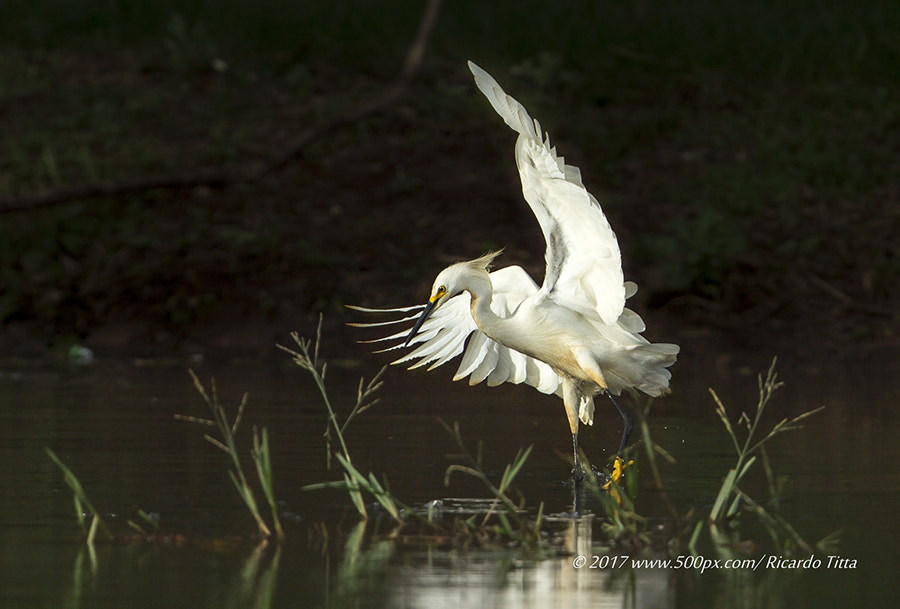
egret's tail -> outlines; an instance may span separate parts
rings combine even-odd
[[[678,345],[666,343],[629,345],[619,351],[609,364],[602,368],[611,393],[618,395],[623,388],[633,387],[653,397],[657,397],[668,392],[671,373],[667,368],[675,363],[677,355],[680,349]]]

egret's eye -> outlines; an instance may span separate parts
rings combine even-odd
[[[446,294],[446,290],[447,291],[445,286],[440,286],[438,289],[437,293],[438,297],[442,297]]]

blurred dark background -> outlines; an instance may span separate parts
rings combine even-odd
[[[864,342],[896,345],[900,315],[900,5],[894,0],[766,2],[738,0],[517,2],[447,1],[441,10],[420,70],[403,99],[312,141],[296,159],[258,179],[141,190],[38,206],[20,205],[30,196],[76,185],[215,167],[252,167],[291,145],[298,133],[379,96],[397,75],[426,3],[412,0],[329,2],[122,0],[3,0],[0,13],[0,345],[6,355],[38,356],[81,343],[100,353],[173,354],[201,351],[267,353],[293,329],[309,334],[320,311],[340,342],[351,337],[338,330],[352,315],[343,304],[402,306],[424,300],[435,274],[449,262],[505,247],[500,264],[521,264],[541,281],[544,240],[521,195],[513,157],[514,137],[473,86],[465,60],[477,61],[538,118],[568,162],[579,166],[620,238],[626,276],[642,287],[632,304],[648,321],[650,339],[678,342],[707,338],[740,346],[781,341],[831,347]]]

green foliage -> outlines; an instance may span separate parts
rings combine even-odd
[[[63,472],[65,481],[73,493],[73,499],[76,519],[84,532],[84,519],[87,514],[91,517],[91,525],[88,531],[87,544],[92,547],[98,529],[103,531],[110,540],[114,537],[108,526],[96,511],[77,477],[62,462],[50,448],[44,447],[45,451],[50,458]]]
[[[326,442],[326,454],[329,465],[333,453],[344,469],[344,484],[360,516],[364,519],[369,517],[362,495],[363,491],[373,496],[396,521],[400,522],[400,505],[372,473],[367,477],[360,473],[353,465],[343,433],[352,419],[371,407],[378,401],[372,397],[381,385],[381,378],[386,368],[382,369],[368,384],[364,384],[364,379],[360,379],[357,402],[343,422],[339,424],[337,415],[330,401],[325,384],[327,363],[319,361],[319,348],[321,341],[322,316],[320,315],[315,341],[302,338],[295,332],[291,335],[298,351],[278,344],[278,347],[292,356],[294,363],[310,373],[314,380],[328,412],[328,421],[325,434]],[[308,490],[336,486],[332,484],[316,484],[303,487]],[[340,446],[340,451],[332,451],[332,432],[336,437]]]
[[[666,450],[654,442],[647,422],[652,400],[637,410],[645,456],[656,487],[672,517],[660,527],[658,517],[653,524],[637,511],[639,456],[634,446],[629,451],[631,458],[620,481],[602,485],[585,457],[587,486],[603,509],[602,529],[606,540],[635,554],[664,546],[671,555],[681,554],[685,547],[696,555],[703,531],[707,532],[717,554],[726,558],[748,544],[741,540],[740,527],[744,513],[754,514],[780,553],[814,550],[779,512],[785,479],[776,477],[764,447],[782,433],[800,428],[800,423],[822,408],[780,421],[766,432],[760,426],[772,396],[779,386],[774,359],[765,378],[759,376],[759,397],[754,415],[742,413],[735,425],[715,392],[710,388],[717,413],[736,451],[737,462],[727,473],[709,512],[691,527],[694,511],[681,515],[666,495],[656,456],[675,462]],[[452,523],[435,514],[435,501],[420,509],[410,509],[393,496],[385,480],[362,472],[353,464],[344,434],[350,422],[375,404],[374,393],[380,388],[383,369],[368,383],[360,379],[356,404],[341,422],[325,388],[327,365],[319,359],[321,317],[314,342],[292,334],[297,350],[278,345],[314,378],[327,410],[326,455],[335,457],[343,470],[341,481],[307,485],[303,489],[344,488],[363,521],[372,517],[364,499],[372,496],[395,524],[394,534],[415,535],[427,528],[429,540],[437,533],[463,548],[474,542],[491,548],[500,543],[544,553],[557,551],[545,525],[543,503],[536,509],[526,509],[524,496],[516,504],[511,497],[515,481],[530,455],[531,447],[520,450],[495,483],[482,464],[482,446],[473,454],[464,443],[458,424],[441,423],[457,444],[464,463],[450,465],[445,472],[445,485],[456,472],[468,475],[482,482],[493,498],[479,504],[477,500],[465,500],[474,514],[465,520],[456,516]],[[212,419],[175,415],[179,419],[218,429],[219,437],[206,434],[202,437],[227,454],[232,464],[228,475],[257,525],[261,540],[283,540],[284,533],[278,516],[268,430],[253,428],[250,454],[258,482],[270,510],[270,524],[263,515],[253,487],[245,474],[236,437],[248,401],[245,394],[232,419],[218,400],[215,380],[211,381],[209,391],[191,371],[194,386],[212,412]],[[63,473],[72,493],[77,519],[84,530],[84,513],[94,515],[86,540],[95,565],[93,541],[98,530],[113,535],[97,513],[76,477],[48,447],[45,452]],[[748,473],[761,462],[771,495],[764,503],[753,498],[741,488]],[[816,551],[829,551],[838,540],[835,533],[817,542]],[[575,487],[573,512],[590,520],[593,516],[579,507],[581,487]],[[140,518],[156,530],[157,520],[139,510]],[[127,524],[144,536],[150,537],[139,524],[129,520]]]
[[[501,505],[504,509],[496,514],[501,524],[497,531],[503,535],[531,546],[536,546],[540,541],[541,522],[543,511],[542,502],[535,519],[531,519],[522,508],[524,506],[514,504],[509,495],[514,481],[530,455],[532,446],[519,451],[511,463],[506,466],[498,485],[494,485],[484,470],[481,460],[481,445],[475,457],[466,447],[456,422],[451,426],[440,420],[442,425],[455,441],[467,465],[455,464],[448,467],[445,474],[445,486],[449,484],[451,475],[456,472],[463,473],[481,481],[494,497],[495,501],[486,512],[481,522],[481,526],[486,525],[494,512],[495,506]],[[510,525],[510,518],[516,525],[515,529]]]
[[[681,513],[668,496],[657,459],[661,457],[674,465],[675,460],[671,454],[653,440],[648,422],[652,401],[648,399],[642,408],[635,409],[644,449],[643,454],[650,469],[653,485],[670,515],[665,525],[656,531],[649,528],[648,520],[637,511],[637,475],[640,458],[633,447],[635,464],[625,469],[624,485],[613,484],[609,492],[600,492],[592,469],[589,473],[595,494],[603,508],[605,516],[603,530],[609,539],[636,548],[665,547],[671,556],[681,555],[686,549],[695,555],[701,553],[700,548],[711,542],[714,552],[723,558],[731,558],[753,546],[758,540],[749,543],[741,537],[741,529],[758,524],[768,534],[775,549],[785,554],[796,552],[812,553],[813,549],[780,512],[785,477],[776,477],[765,448],[769,441],[783,433],[801,428],[801,422],[823,409],[819,408],[791,418],[784,418],[766,432],[761,427],[762,418],[773,395],[781,384],[777,379],[774,359],[765,377],[759,376],[759,397],[753,416],[742,412],[735,426],[714,390],[709,389],[717,408],[716,413],[733,445],[737,456],[736,464],[726,473],[709,512],[698,517],[694,509]],[[741,488],[741,483],[760,461],[763,467],[770,496],[763,501],[753,498]],[[839,534],[834,533],[815,543],[815,550],[822,552],[833,550]],[[747,513],[756,517],[748,519]]]
[[[443,8],[437,47],[452,56],[457,49],[522,57],[535,56],[552,40],[555,52],[586,65],[609,55],[609,48],[627,48],[632,61],[655,61],[662,67],[685,65],[713,72],[727,67],[784,78],[882,73],[886,67],[897,69],[896,61],[891,58],[890,35],[900,24],[896,4],[889,0],[868,0],[851,5],[803,0],[791,4],[704,0],[687,5],[662,2],[600,2],[581,0],[555,5],[529,0],[522,2],[503,1],[487,4],[447,3]],[[176,0],[97,2],[88,0],[7,0],[0,11],[0,39],[24,45],[51,47],[102,39],[118,44],[128,41],[157,41],[163,33],[179,44],[206,37],[251,51],[292,48],[358,59],[373,50],[383,59],[385,53],[397,54],[410,37],[423,3],[410,0],[398,0],[387,5],[360,0],[334,3],[299,2],[287,4],[273,0],[227,2],[180,2]]]
[[[209,393],[193,372],[189,370],[195,388],[212,412],[213,419],[204,419],[182,415],[176,415],[177,419],[183,420],[217,428],[220,434],[221,440],[205,433],[203,438],[230,456],[232,465],[229,476],[237,491],[256,523],[260,537],[264,541],[273,537],[272,531],[259,509],[252,486],[246,478],[235,439],[247,402],[248,394],[244,395],[233,420],[229,420],[228,414],[218,400],[215,381],[211,380]],[[251,454],[258,480],[271,510],[271,519],[274,530],[274,538],[279,542],[283,541],[284,534],[278,515],[274,492],[274,478],[272,473],[267,430],[263,428],[261,435],[254,426],[253,431],[253,446]]]
[[[175,13],[170,16],[166,28],[166,35],[162,43],[173,67],[176,71],[183,72],[210,69],[219,72],[227,70],[227,63],[217,56],[217,46],[202,24],[196,24],[192,27],[188,25],[186,18],[180,13]]]
[[[891,0],[823,4],[809,0],[791,3],[700,2],[570,2],[551,5],[530,0],[482,4],[445,2],[429,49],[420,88],[390,116],[374,118],[311,147],[307,161],[322,157],[373,167],[385,163],[385,134],[401,130],[418,151],[448,139],[442,155],[471,156],[448,137],[447,125],[466,125],[473,91],[463,76],[465,57],[478,60],[513,86],[581,167],[592,190],[611,194],[607,212],[654,280],[644,289],[698,293],[733,311],[760,294],[797,318],[810,318],[809,304],[821,302],[823,281],[845,295],[859,292],[883,318],[892,314],[900,270],[891,240],[897,229],[897,156],[900,68],[893,40],[900,27],[900,5]],[[422,2],[256,3],[11,0],[0,5],[0,71],[7,128],[0,138],[0,198],[92,180],[112,179],[266,156],[284,132],[295,132],[365,96],[394,76],[422,8]],[[269,291],[305,276],[303,297],[288,302],[309,311],[333,304],[338,286],[329,264],[359,265],[352,253],[378,250],[389,239],[398,253],[421,252],[423,243],[409,231],[360,230],[372,207],[349,207],[358,194],[335,197],[332,183],[296,202],[320,178],[312,162],[312,176],[284,187],[292,206],[259,188],[222,197],[213,192],[179,193],[168,201],[154,195],[5,217],[0,225],[0,320],[44,320],[65,332],[84,334],[126,303],[148,317],[181,330],[229,302],[269,312],[287,304],[252,286],[237,295],[236,280],[265,264]],[[430,153],[412,159],[400,149],[390,171],[369,173],[357,188],[385,187],[388,201],[434,197]],[[310,230],[331,202],[356,217],[328,231]],[[411,274],[418,264],[406,264],[390,272]],[[471,172],[456,160],[449,171]],[[508,169],[509,157],[497,157],[496,165]],[[252,209],[235,205],[234,199],[252,201]],[[838,299],[843,311],[859,304]],[[476,244],[498,236],[475,235]],[[299,215],[291,206],[316,209]],[[488,177],[471,186],[485,189]]]
[[[790,419],[784,418],[765,433],[759,427],[767,406],[774,393],[782,385],[777,380],[775,369],[776,360],[774,358],[765,378],[759,376],[759,397],[753,417],[742,412],[737,424],[746,428],[746,434],[741,441],[720,399],[711,388],[710,392],[716,404],[716,411],[733,443],[737,457],[736,465],[728,471],[707,518],[707,523],[714,542],[719,546],[727,545],[728,535],[718,528],[729,521],[733,524],[742,506],[757,514],[779,551],[785,551],[795,544],[801,551],[812,553],[812,549],[791,525],[776,511],[769,511],[743,491],[739,485],[758,458],[762,457],[771,495],[770,502],[777,511],[781,501],[781,486],[774,477],[764,445],[782,433],[801,428],[800,422],[822,410],[824,406],[804,413]],[[817,549],[824,551],[826,547],[834,542],[834,538],[830,536],[817,544]],[[702,522],[698,522],[692,538],[692,551],[695,546]]]
[[[759,425],[768,403],[774,393],[781,385],[775,372],[775,361],[774,359],[765,379],[759,378],[759,400],[752,420],[743,412],[739,420],[747,429],[746,437],[740,441],[721,401],[713,390],[709,390],[716,404],[716,411],[734,445],[738,458],[736,465],[728,473],[709,515],[709,521],[717,521],[734,516],[740,504],[739,500],[741,495],[738,485],[757,458],[756,453],[761,453],[765,444],[780,433],[800,428],[799,422],[820,411],[823,407],[804,413],[789,420],[784,418],[760,439],[757,435]]]
[[[743,226],[731,213],[715,207],[704,207],[691,216],[679,218],[670,224],[666,235],[657,238],[651,245],[658,259],[665,261],[666,286],[670,289],[684,291],[697,290],[712,296],[719,296],[726,275],[734,270],[737,257],[745,252],[748,245]]]
[[[333,455],[343,469],[343,481],[304,485],[303,490],[338,488],[345,489],[362,520],[372,518],[365,502],[365,495],[374,498],[397,525],[398,531],[404,527],[423,525],[432,533],[436,531],[446,534],[463,534],[465,538],[489,539],[494,537],[537,549],[542,542],[543,503],[539,508],[536,516],[529,515],[522,505],[516,505],[509,496],[515,479],[528,459],[531,449],[520,450],[512,462],[506,466],[499,483],[495,485],[482,466],[480,446],[476,457],[466,447],[456,423],[451,426],[440,421],[456,443],[466,464],[455,464],[447,467],[444,484],[448,486],[452,473],[464,473],[481,481],[494,498],[477,523],[475,518],[439,524],[434,517],[431,503],[426,509],[411,509],[403,504],[390,492],[386,481],[382,482],[371,472],[367,475],[360,472],[352,462],[344,434],[350,422],[378,402],[372,396],[380,388],[384,367],[368,384],[361,377],[355,405],[341,423],[327,392],[325,381],[328,364],[319,360],[322,320],[320,316],[315,341],[302,338],[296,333],[291,334],[297,350],[279,345],[280,349],[290,354],[296,364],[311,374],[318,388],[329,416],[325,433],[328,464]],[[338,448],[331,445],[336,437]]]

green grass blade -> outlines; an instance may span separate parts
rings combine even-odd
[[[371,492],[369,482],[352,464],[343,454],[337,452],[336,457],[349,475],[355,485]]]
[[[333,481],[309,484],[301,487],[300,491],[311,491],[327,489],[349,489],[346,480],[340,480],[338,481]]]
[[[80,482],[71,470],[62,463],[62,462],[50,448],[44,447],[45,452],[64,474],[64,479],[67,485],[72,490],[74,499],[73,500],[79,525],[84,529],[83,519],[84,507],[94,516],[95,520],[92,524],[92,529],[99,527],[109,539],[114,539],[114,536],[104,521],[99,516],[89,499]]]
[[[500,522],[500,529],[502,533],[508,536],[512,535],[512,528],[505,512],[501,511],[497,511],[497,516]]]
[[[734,487],[736,471],[734,469],[730,469],[718,493],[709,517],[710,521],[716,521],[721,518],[722,508],[730,495]]]
[[[351,479],[349,474],[345,473],[344,478],[352,501],[362,519],[367,519],[368,515],[358,486]]]
[[[253,447],[252,456],[264,495],[269,505],[276,534],[279,541],[285,537],[278,515],[277,504],[274,492],[274,475],[272,470],[267,429],[265,426],[259,434],[254,425],[253,432]]]
[[[92,546],[95,538],[98,527],[102,522],[102,519],[96,514],[94,514],[89,532],[86,541],[87,545]]]
[[[375,477],[373,473],[369,473],[369,481],[371,486],[375,492],[373,493],[378,501],[387,512],[397,521],[401,521],[399,511],[393,498],[382,486]]]
[[[512,464],[507,466],[501,479],[500,490],[505,491],[512,483],[527,460],[534,445],[529,445],[524,451],[520,450],[517,455]]]
[[[741,451],[740,444],[727,415],[724,405],[716,393],[712,388],[708,389],[713,398],[716,405],[716,411],[727,431],[738,453]]]
[[[703,523],[701,519],[696,524],[688,544],[688,548],[690,552],[693,556],[697,556],[697,544],[702,528]]]
[[[158,520],[152,517],[142,509],[138,509],[138,514],[143,520],[152,526],[154,530],[158,529],[159,525]]]
[[[544,502],[542,501],[539,506],[538,512],[535,519],[534,527],[532,535],[535,540],[540,539],[542,520],[543,518]]]
[[[740,481],[749,469],[756,461],[757,457],[754,455],[748,459],[746,463],[742,466],[740,472],[736,476],[734,482],[736,484],[740,482]]]

